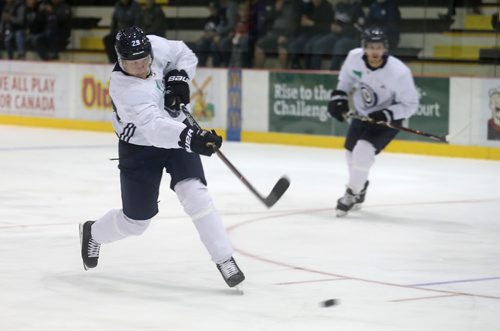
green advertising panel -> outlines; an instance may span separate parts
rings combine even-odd
[[[284,73],[271,72],[269,90],[269,132],[275,132],[343,136],[347,133],[348,123],[339,123],[327,114],[327,104],[330,99],[330,94],[337,83],[337,75],[328,74]],[[438,135],[444,135],[448,134],[449,110],[449,78],[414,78],[420,95],[420,104],[417,113],[404,123],[405,126]],[[401,132],[396,139],[429,141],[428,138],[408,133]]]
[[[335,87],[337,83],[337,75],[327,74],[310,74],[284,73],[270,72],[269,97],[269,132],[276,132],[325,135],[345,135],[347,127],[331,119],[327,112],[327,104],[330,99],[331,92]]]
[[[444,136],[448,134],[449,126],[449,78],[444,78],[416,77],[415,81],[420,97],[419,107],[416,113],[408,120],[403,123],[403,125],[415,129],[440,136]],[[425,137],[403,132],[399,133],[396,139],[407,140],[417,140],[429,142],[435,142]]]

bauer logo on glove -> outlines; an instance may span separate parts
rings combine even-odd
[[[189,80],[187,76],[179,75],[177,76],[168,76],[166,77],[167,81],[167,83],[169,82],[173,82],[177,81],[186,82],[186,83],[190,81]]]
[[[222,137],[218,135],[215,130],[209,131],[207,130],[197,129],[193,127],[187,126],[181,133],[179,137],[179,146],[183,148],[188,152],[196,153],[201,155],[210,156],[214,153],[221,147],[222,143]]]
[[[189,78],[185,70],[179,70],[175,69],[170,71],[165,75],[164,80],[165,84],[164,99],[164,104],[166,108],[178,110],[181,104],[189,104],[190,98]]]

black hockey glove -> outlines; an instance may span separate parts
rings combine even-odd
[[[393,115],[392,111],[387,109],[383,109],[383,110],[376,111],[369,114],[367,116],[375,122],[385,122],[390,123],[393,119]]]
[[[165,89],[164,94],[164,107],[173,110],[179,110],[180,103],[187,104],[190,102],[189,78],[185,70],[179,70],[175,69],[170,71],[165,75],[164,80]]]
[[[339,90],[334,90],[331,95],[331,100],[328,104],[328,113],[342,123],[344,120],[344,116],[349,110],[348,102],[348,98],[347,94],[343,91]]]
[[[214,146],[220,148],[222,144],[222,137],[216,134],[215,130],[210,131],[197,129],[193,127],[188,126],[181,132],[180,137],[179,146],[183,148],[187,151],[207,156],[211,156],[215,151]]]

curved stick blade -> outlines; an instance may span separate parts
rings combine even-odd
[[[264,204],[269,208],[275,204],[282,196],[287,190],[289,188],[290,184],[290,180],[286,177],[281,177],[275,185],[268,196],[264,199],[263,200]]]

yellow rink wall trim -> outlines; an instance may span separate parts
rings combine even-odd
[[[114,132],[110,122],[96,121],[90,121],[66,119],[54,118],[31,117],[11,115],[0,115],[0,124],[7,125],[14,125],[27,126],[51,128],[65,129],[80,130],[93,131]]]
[[[440,143],[432,143],[395,140],[385,149],[388,152],[451,157],[458,157],[482,159],[495,160],[500,160],[500,148],[492,147],[452,145]],[[242,131],[241,136],[241,141],[246,142],[280,144],[287,145],[311,147],[336,148],[339,149],[343,148],[344,137],[281,133]],[[109,132],[113,132],[111,122],[95,121],[33,117],[10,115],[0,115],[0,124],[5,125],[15,125],[39,127],[79,130]],[[218,129],[218,133],[225,137],[227,131]]]
[[[441,143],[433,143],[395,140],[384,150],[388,152],[451,157],[457,157],[496,160],[500,160],[500,148],[491,147],[452,145]],[[335,148],[343,148],[344,137],[322,136],[299,134],[272,133],[262,132],[253,132],[243,131],[240,139],[245,142],[267,143],[314,147]]]

